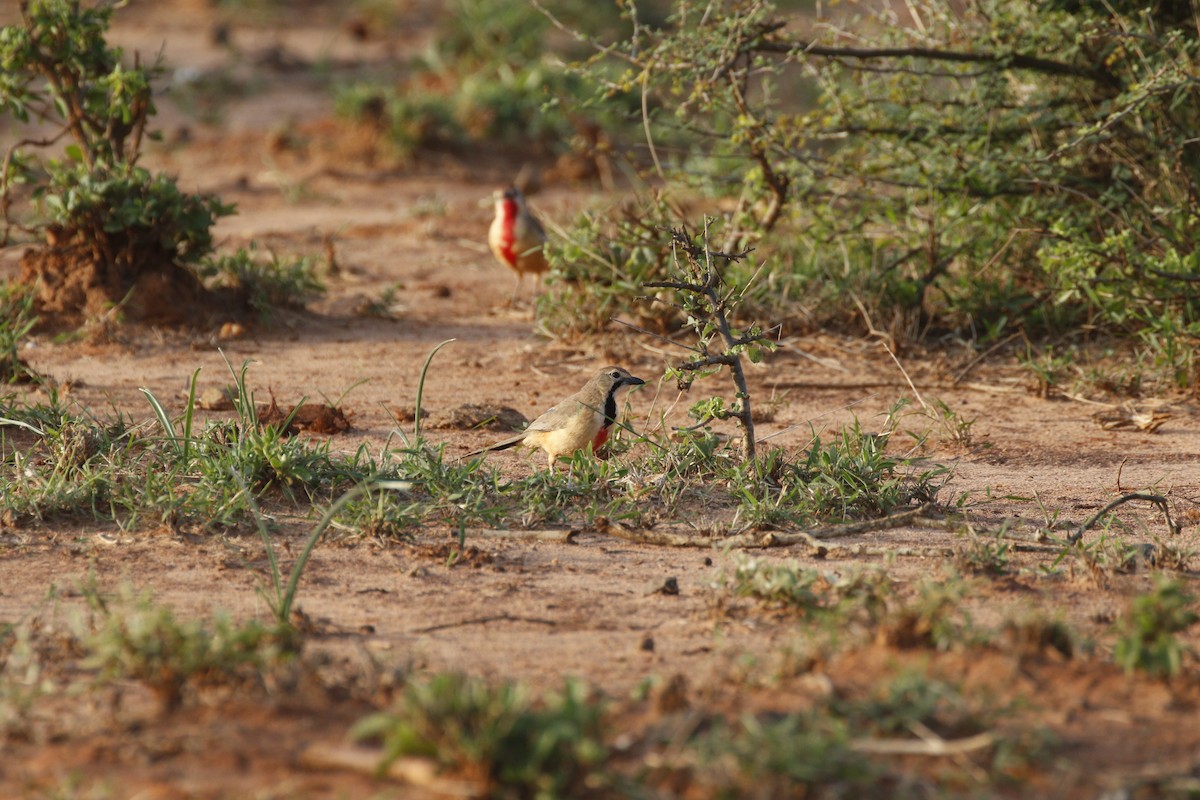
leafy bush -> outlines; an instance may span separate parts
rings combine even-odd
[[[648,26],[576,67],[585,72],[605,58],[620,72],[601,93],[646,89],[651,123],[692,135],[686,147],[661,148],[654,156],[677,197],[686,186],[728,219],[727,250],[769,249],[768,270],[791,301],[791,314],[774,316],[798,326],[824,325],[886,331],[902,339],[950,329],[979,340],[995,339],[1014,327],[1035,334],[1086,324],[1115,334],[1152,336],[1158,366],[1180,386],[1196,383],[1194,337],[1200,330],[1200,303],[1196,291],[1200,147],[1191,133],[1200,125],[1200,87],[1193,79],[1200,57],[1194,13],[1178,6],[993,0],[961,6],[918,0],[907,7],[920,24],[900,25],[887,7],[869,18],[846,13],[813,26],[811,39],[766,3],[676,4],[668,25]],[[595,239],[582,235],[583,250]]]
[[[39,301],[49,310],[96,310],[97,304],[122,302],[145,274],[157,275],[189,297],[199,286],[187,269],[212,249],[211,229],[217,218],[233,210],[214,196],[183,194],[172,179],[135,166],[149,119],[155,112],[150,86],[159,69],[142,65],[138,57],[125,64],[122,51],[104,41],[113,10],[108,4],[91,9],[71,0],[32,0],[21,5],[21,23],[0,28],[0,111],[21,122],[57,125],[57,134],[23,140],[10,154],[0,172],[0,209],[3,213],[5,242],[15,229],[44,238],[47,248],[22,259],[24,277],[40,283]],[[42,213],[14,219],[15,188],[27,184]],[[58,146],[65,137],[67,146],[47,157],[36,149]],[[148,297],[160,292],[162,285],[145,288]]]
[[[55,238],[87,248],[94,263],[111,265],[124,276],[158,268],[163,264],[182,263],[194,264],[213,249],[211,229],[218,217],[232,213],[232,208],[211,195],[191,195],[181,192],[173,179],[129,164],[114,165],[101,163],[94,167],[76,163],[52,162],[48,172],[49,181],[41,195],[47,223],[62,233]]]
[[[348,85],[339,91],[336,106],[341,117],[369,122],[381,128],[402,157],[423,149],[481,143],[514,150],[526,155],[541,155],[569,149],[584,132],[595,126],[610,128],[636,107],[626,95],[618,102],[589,104],[597,75],[565,71],[554,56],[579,50],[569,39],[552,37],[550,19],[531,4],[517,0],[457,0],[446,5],[430,50],[413,63],[413,75],[399,86],[369,82]],[[610,35],[627,27],[615,10],[580,0],[559,0],[546,5],[592,35]]]

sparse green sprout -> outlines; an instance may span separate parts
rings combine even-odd
[[[1004,538],[1002,529],[995,535],[978,535],[969,529],[964,535],[962,544],[955,550],[954,559],[955,565],[961,570],[968,573],[990,576],[999,576],[1009,573],[1012,543]]]
[[[205,259],[197,271],[210,288],[236,290],[262,318],[269,319],[274,309],[302,309],[310,298],[323,292],[325,287],[317,273],[317,258],[302,256],[284,258],[270,250],[264,258],[255,243],[248,248],[242,248],[229,255],[212,256]]]
[[[51,677],[53,665],[39,646],[37,629],[38,625],[33,621],[28,620],[19,624],[5,623],[0,625],[0,736],[29,736],[33,713],[40,699],[56,692],[56,683]]]
[[[594,790],[603,787],[609,750],[604,740],[604,704],[576,681],[567,681],[562,689],[537,696],[525,685],[506,683],[494,686],[478,678],[451,673],[408,684],[396,710],[378,713],[361,721],[352,732],[357,739],[381,739],[385,753],[381,768],[405,754],[433,757],[441,767],[480,778],[492,797],[578,797],[586,788]]]
[[[876,621],[885,616],[889,601],[894,597],[893,583],[883,571],[864,568],[851,569],[844,573],[802,567],[796,563],[778,563],[763,559],[744,557],[738,559],[733,575],[726,582],[733,594],[756,598],[771,605],[799,611],[815,619]]]
[[[33,310],[34,295],[30,287],[13,282],[5,281],[0,284],[0,385],[32,381],[38,377],[20,356],[20,344],[37,323],[38,319]]]
[[[732,722],[716,721],[711,729],[692,744],[703,775],[721,788],[717,796],[761,798],[790,796],[803,787],[804,796],[848,796],[864,790],[874,782],[880,771],[869,759],[851,748],[851,731],[842,719],[818,712],[756,716],[747,714]]]
[[[172,709],[182,702],[187,689],[214,683],[225,683],[256,679],[261,670],[296,653],[300,645],[291,627],[267,627],[255,621],[239,624],[220,614],[209,623],[199,620],[181,621],[170,608],[157,604],[149,593],[136,593],[127,584],[115,598],[103,597],[93,586],[84,593],[97,620],[94,629],[81,635],[86,653],[84,665],[99,670],[103,679],[135,679],[146,683],[159,697],[165,708]]]
[[[915,596],[889,610],[887,617],[880,621],[876,636],[883,642],[902,649],[927,648],[944,651],[957,647],[978,643],[985,638],[983,633],[973,628],[971,619],[963,602],[969,588],[961,579],[929,579],[920,582]]]
[[[1195,597],[1177,580],[1159,576],[1151,591],[1134,599],[1129,612],[1117,625],[1118,638],[1114,650],[1114,659],[1127,672],[1139,671],[1158,678],[1173,678],[1182,672],[1185,661],[1194,655],[1191,647],[1181,640],[1180,636],[1199,620]]]
[[[994,725],[1001,711],[991,707],[986,698],[975,696],[959,687],[918,670],[901,672],[872,689],[866,697],[848,699],[832,698],[831,710],[847,719],[856,731],[869,732],[876,736],[907,735],[922,726],[945,739],[956,739],[981,733]]]

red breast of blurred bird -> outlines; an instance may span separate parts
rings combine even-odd
[[[518,280],[514,298],[526,273],[539,274],[546,271],[548,267],[544,251],[544,246],[547,238],[543,226],[529,209],[522,193],[515,187],[495,191],[495,215],[490,228],[488,238],[490,248],[497,259],[516,272]]]

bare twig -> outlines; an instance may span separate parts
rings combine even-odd
[[[989,731],[972,736],[954,740],[947,740],[937,736],[925,736],[920,739],[859,739],[850,742],[850,749],[862,753],[889,755],[919,755],[940,757],[961,755],[993,746],[997,741],[997,736]]]
[[[729,322],[727,311],[732,298],[723,296],[721,289],[721,274],[714,261],[721,260],[727,264],[742,259],[750,253],[748,249],[739,253],[725,253],[712,250],[709,246],[709,220],[705,218],[702,244],[696,244],[684,229],[672,229],[671,234],[673,252],[682,253],[689,268],[685,273],[690,280],[649,281],[642,284],[647,288],[668,288],[701,298],[700,307],[688,309],[690,315],[704,314],[715,328],[723,343],[723,353],[710,353],[704,335],[694,350],[700,357],[679,365],[679,369],[689,373],[713,366],[725,366],[730,370],[737,392],[736,408],[724,413],[722,418],[732,417],[738,421],[743,430],[742,455],[757,471],[760,467],[756,458],[754,426],[750,394],[739,352],[741,348],[759,342],[770,344],[770,340],[755,328],[749,334],[735,335]],[[702,332],[696,324],[697,334]]]
[[[542,541],[566,543],[571,543],[580,531],[569,529],[516,530],[500,529],[480,529],[467,531],[467,537],[478,537],[499,540],[526,541]]]
[[[560,624],[556,621],[542,618],[517,616],[505,613],[438,624],[412,630],[411,633],[427,633],[459,627],[490,624],[494,622],[520,622],[550,626],[555,626]]]
[[[679,342],[671,338],[646,329],[615,317],[610,317],[610,321],[627,327],[639,333],[659,339],[669,344],[694,352],[700,352],[699,349]]]
[[[891,529],[909,525],[919,516],[929,513],[933,509],[928,504],[917,508],[880,518],[845,524],[819,527],[804,531],[754,531],[728,536],[698,536],[646,529],[634,529],[610,522],[600,527],[603,532],[632,542],[675,547],[729,547],[752,548],[784,547],[873,531]]]
[[[1136,500],[1150,502],[1156,505],[1163,511],[1167,523],[1169,535],[1178,535],[1182,529],[1172,521],[1167,500],[1164,496],[1139,493],[1131,493],[1118,498],[1107,505],[1082,524],[1078,529],[1069,536],[1067,540],[1069,544],[1074,545],[1082,539],[1084,533],[1095,525],[1104,516],[1113,509],[1125,503]]]
[[[823,46],[803,40],[785,41],[776,40],[760,41],[748,46],[760,52],[771,52],[794,56],[815,56],[845,59],[870,60],[915,58],[936,61],[993,65],[997,70],[1020,69],[1055,75],[1078,77],[1119,90],[1121,86],[1121,80],[1110,72],[1090,66],[1081,66],[1020,53],[967,52],[921,47],[865,48]]]
[[[924,410],[928,410],[928,405],[925,401],[901,363],[887,343],[881,341],[881,344],[895,363]]]

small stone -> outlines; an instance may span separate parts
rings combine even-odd
[[[678,583],[677,578],[673,577],[669,577],[664,580],[662,584],[648,592],[648,594],[659,594],[675,596],[680,594],[680,589]]]

